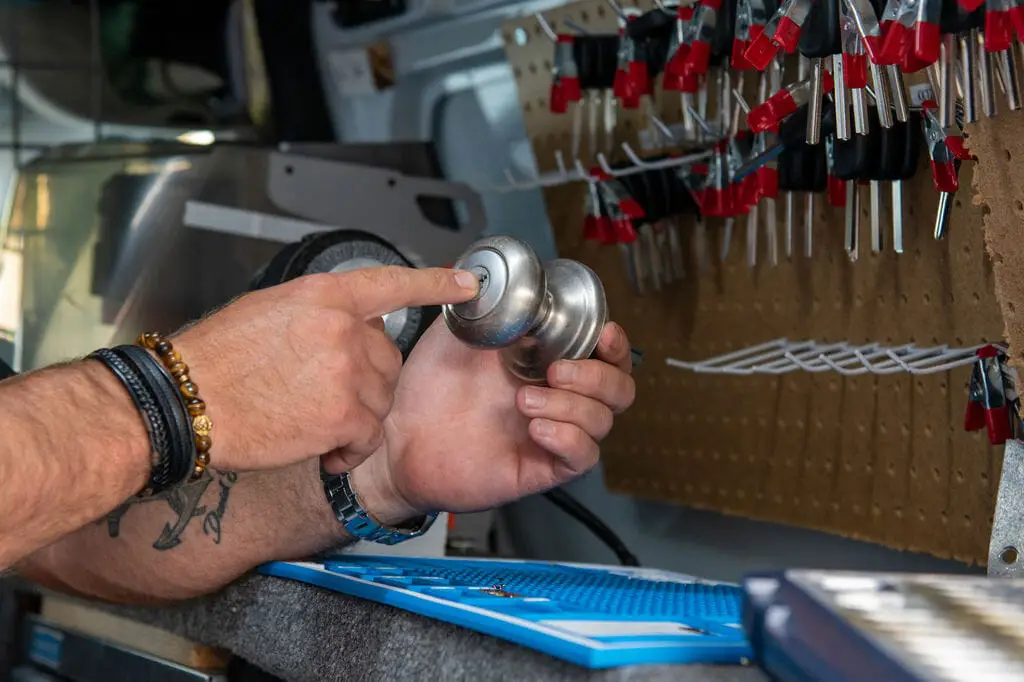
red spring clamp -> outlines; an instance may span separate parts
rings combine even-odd
[[[689,24],[684,41],[689,47],[682,66],[684,72],[699,75],[707,73],[710,63],[712,42],[714,41],[717,21],[717,14],[721,7],[722,0],[700,0]]]
[[[552,82],[549,103],[549,108],[552,113],[566,113],[569,102],[579,102],[583,96],[573,50],[574,38],[569,34],[559,34],[556,39]]]
[[[644,94],[644,85],[636,83],[631,70],[631,65],[636,57],[636,47],[632,39],[628,37],[624,28],[619,31],[620,38],[616,72],[613,84],[613,95],[620,100],[624,108],[635,108],[639,106],[640,97]]]
[[[936,116],[937,105],[934,101],[928,100],[922,104],[923,123],[925,138],[931,166],[934,185],[937,191],[942,192],[955,193],[958,188],[958,170],[956,166],[956,157],[947,144],[947,136]]]
[[[753,41],[760,37],[770,19],[764,0],[738,0],[737,5],[733,44],[730,62],[731,66],[734,70],[751,70],[756,68],[745,56]]]
[[[1014,32],[1009,3],[1004,0],[988,0],[985,12],[984,37],[984,50],[989,53],[998,53],[1010,49],[1012,45]]]
[[[991,445],[1001,445],[1014,436],[1017,410],[1019,399],[1016,388],[1016,376],[1014,371],[1008,367],[1005,355],[996,347],[989,345],[977,350],[977,359],[973,368],[964,423],[965,431],[976,431],[986,427]]]
[[[758,70],[764,70],[780,50],[790,53],[795,52],[802,30],[802,26],[812,6],[812,0],[785,0],[758,37],[752,39],[751,44],[745,53],[746,60]]]
[[[753,133],[761,133],[771,130],[776,132],[781,121],[811,100],[814,79],[808,78],[780,90],[763,103],[751,109],[747,116],[748,126]],[[831,92],[834,86],[834,82],[831,74],[825,70],[823,75],[823,92]]]

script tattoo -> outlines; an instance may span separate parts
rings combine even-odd
[[[207,506],[199,504],[214,479],[213,475],[208,468],[199,480],[153,496],[132,498],[121,505],[105,517],[110,538],[119,538],[121,521],[132,507],[144,504],[165,502],[175,515],[175,520],[165,524],[159,536],[152,546],[159,551],[170,550],[182,543],[181,536],[194,518],[204,517],[203,524],[204,533],[212,536],[215,543],[220,544],[222,522],[231,488],[237,481],[237,474],[233,472],[217,472],[220,489],[220,497],[217,507],[209,512]]]
[[[233,472],[223,472],[219,479],[220,491],[218,504],[216,508],[205,516],[203,524],[203,530],[205,534],[212,536],[213,540],[216,544],[220,544],[221,540],[221,530],[222,520],[225,513],[228,499],[231,489],[237,480],[237,474]]]

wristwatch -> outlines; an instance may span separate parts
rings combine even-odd
[[[338,520],[351,535],[361,540],[387,545],[394,545],[425,534],[433,524],[437,517],[437,512],[427,514],[397,527],[385,526],[373,518],[364,508],[351,483],[348,472],[337,475],[327,473],[321,465],[321,477],[327,499]]]

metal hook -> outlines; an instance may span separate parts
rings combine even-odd
[[[591,35],[589,31],[573,21],[568,18],[563,18],[561,23],[568,28],[576,32],[577,34],[586,36],[587,35]]]
[[[623,142],[621,146],[630,162],[638,167],[647,168],[649,164],[638,156],[627,142]]]
[[[568,175],[563,156],[561,150],[555,150],[555,159],[556,165],[560,173],[564,177]]]
[[[704,118],[694,109],[692,105],[686,105],[687,110],[705,134],[713,137],[717,137],[717,131],[712,129]]]
[[[534,15],[545,35],[553,42],[557,42],[558,38],[556,33],[548,22],[540,12],[534,13]]]
[[[673,145],[675,144],[676,140],[675,136],[669,127],[658,116],[651,114],[650,119],[655,128]]]
[[[749,115],[751,109],[749,105],[738,88],[733,88],[732,93],[738,104],[741,108],[745,114]]]
[[[606,0],[607,3],[612,9],[619,17],[621,19],[625,21],[627,17],[626,13],[624,11],[618,3],[614,0]]]
[[[596,155],[596,159],[600,168],[609,175],[616,176],[616,172],[612,169],[603,153],[598,152]]]
[[[592,174],[587,171],[583,166],[579,158],[575,158],[574,161],[574,167],[577,174],[579,174],[580,178],[590,182],[592,181]]]

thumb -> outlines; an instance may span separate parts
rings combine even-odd
[[[428,268],[420,269],[392,266],[383,266],[356,270],[339,274],[350,293],[350,312],[361,318],[377,317],[407,307],[452,304],[468,301],[478,294],[479,283],[474,273],[446,268]]]

